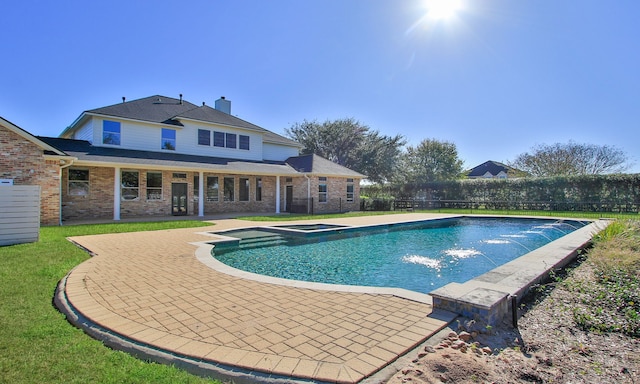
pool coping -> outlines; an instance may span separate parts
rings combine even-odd
[[[591,243],[593,236],[608,226],[612,221],[607,218],[597,220],[589,220],[591,223],[545,245],[463,283],[450,283],[429,293],[433,298],[434,308],[451,311],[465,317],[482,321],[488,325],[494,326],[504,322],[511,322],[513,326],[517,326],[517,304],[521,302],[535,285],[548,280],[553,271],[563,268],[577,257],[578,253],[588,247]]]

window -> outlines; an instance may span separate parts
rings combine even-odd
[[[194,188],[194,201],[197,203],[199,200],[199,175],[196,173],[193,178]]]
[[[325,177],[319,177],[318,192],[318,202],[322,203],[326,203],[327,201],[327,186],[326,182],[327,178]]]
[[[164,128],[162,130],[162,135],[161,148],[164,149],[171,150],[175,150],[176,148],[176,131],[172,129],[168,129]]]
[[[256,178],[256,189],[255,200],[258,201],[262,201],[262,179],[260,178]]]
[[[228,148],[236,148],[236,134],[226,133],[225,136],[225,146]]]
[[[234,178],[226,177],[224,179],[224,201],[234,201]]]
[[[187,174],[185,173],[174,173],[176,172],[172,173],[172,177],[175,179],[185,179],[187,178]]]
[[[219,186],[218,177],[216,176],[208,176],[206,180],[207,181],[206,188],[206,197],[207,201],[214,202],[220,201],[219,200]]]
[[[116,145],[120,145],[121,141],[121,127],[119,122],[104,120],[103,123],[103,141],[102,139],[103,144]]]
[[[75,196],[87,196],[89,193],[89,171],[87,170],[70,169],[68,175],[68,195]]]
[[[224,147],[225,145],[225,134],[222,132],[220,132],[214,131],[214,146],[219,147]]]
[[[121,171],[121,198],[124,200],[133,200],[138,199],[139,195],[139,173],[136,171]]]
[[[147,172],[147,200],[162,200],[162,172]]]
[[[249,201],[250,182],[248,178],[240,178],[239,181],[239,201]]]
[[[353,202],[354,200],[354,186],[353,179],[351,178],[349,179],[347,179],[347,189],[346,198],[347,202]]]
[[[244,150],[249,150],[250,148],[250,140],[249,136],[243,135],[239,135],[239,149]]]
[[[211,144],[211,131],[208,130],[198,129],[198,143],[199,145],[210,146]]]

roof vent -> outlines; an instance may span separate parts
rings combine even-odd
[[[183,103],[183,101],[182,97],[183,99],[183,94],[179,94],[180,101],[179,101],[182,106]]]
[[[126,97],[123,96],[122,99],[123,104],[126,100]]]

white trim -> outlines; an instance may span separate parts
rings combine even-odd
[[[204,214],[204,172],[200,170],[199,174],[199,178],[198,193],[199,197],[198,202],[198,209],[199,211],[198,216],[203,218]]]
[[[280,214],[280,175],[276,176],[276,214]]]

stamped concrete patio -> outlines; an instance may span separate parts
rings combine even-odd
[[[60,284],[55,300],[57,305],[73,323],[111,347],[125,350],[142,358],[176,365],[198,374],[237,381],[304,381],[356,383],[376,373],[429,338],[454,319],[454,313],[431,309],[430,296],[393,290],[360,289],[341,291],[319,289],[313,284],[282,285],[221,272],[197,257],[217,237],[209,232],[235,228],[261,226],[261,223],[230,219],[212,221],[211,227],[77,237],[69,239],[89,251],[94,256],[71,271]],[[412,214],[322,220],[322,222],[349,225],[366,225],[443,217],[448,215]]]

